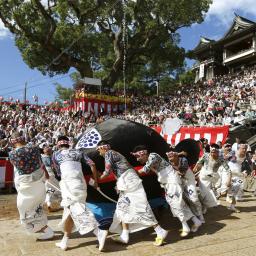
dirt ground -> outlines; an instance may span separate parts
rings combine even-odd
[[[129,245],[125,246],[114,243],[111,239],[111,233],[106,242],[104,252],[98,252],[97,243],[96,238],[91,234],[84,236],[74,234],[70,242],[70,246],[68,250],[64,252],[55,247],[55,242],[60,240],[62,236],[62,232],[58,226],[61,216],[61,212],[50,213],[48,216],[50,226],[56,231],[56,235],[53,240],[41,242],[36,241],[36,235],[28,235],[20,224],[16,205],[16,194],[4,195],[0,195],[0,256],[32,256],[36,255],[45,256],[72,255],[76,256],[99,255],[106,255],[110,256],[114,255],[123,256],[178,256],[182,255],[195,256],[208,256],[212,255],[225,256],[256,256],[256,197],[252,197],[250,193],[245,193],[244,200],[238,203],[238,207],[242,213],[233,213],[227,210],[225,200],[221,199],[221,205],[208,211],[206,215],[206,222],[196,234],[191,234],[187,239],[180,239],[179,234],[180,224],[176,219],[172,218],[169,210],[165,210],[159,213],[161,224],[170,231],[165,244],[161,247],[155,247],[153,244],[155,234],[153,229],[149,229],[130,235],[130,240]]]
[[[14,194],[10,195],[0,195],[0,221],[18,219],[19,217],[19,215],[16,206],[16,195],[12,195]]]

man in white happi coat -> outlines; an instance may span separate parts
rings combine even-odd
[[[145,166],[138,172],[143,172],[148,173],[150,170],[157,174],[158,180],[161,185],[165,190],[166,194],[165,196],[173,215],[179,219],[182,225],[182,230],[181,237],[186,237],[190,231],[196,232],[201,225],[201,221],[194,215],[189,207],[183,199],[183,195],[182,182],[180,177],[175,169],[163,158],[159,154],[155,153],[149,153],[147,147],[143,145],[138,145],[133,150],[133,155],[136,157],[137,161]],[[191,229],[186,222],[191,218],[194,224]]]
[[[153,227],[157,235],[154,245],[161,246],[169,231],[164,230],[158,223],[147,200],[146,194],[142,184],[142,181],[136,172],[123,155],[118,152],[111,149],[109,143],[105,141],[99,141],[97,149],[100,155],[104,157],[105,161],[105,169],[101,177],[101,179],[107,176],[112,172],[113,172],[117,180],[116,187],[119,192],[119,196],[113,220],[109,230],[115,233],[121,233],[120,237],[114,238],[114,240],[125,244],[129,243],[129,233],[135,232],[149,227]]]
[[[210,149],[210,153],[205,153],[198,161],[196,165],[192,171],[197,174],[199,171],[199,177],[200,197],[201,201],[205,209],[219,205],[218,204],[217,198],[218,196],[217,191],[217,187],[219,183],[220,177],[218,170],[222,166],[227,173],[230,173],[230,169],[225,159],[219,155],[219,146],[216,144],[211,144]]]
[[[241,200],[243,195],[243,186],[245,177],[253,170],[247,170],[251,168],[250,164],[247,163],[249,160],[246,155],[247,151],[247,144],[244,143],[246,142],[241,141],[238,145],[238,150],[232,154],[229,160],[228,164],[231,170],[231,186],[229,190],[228,191],[228,195],[227,202],[228,200],[231,204],[229,207],[229,209],[236,212],[240,212],[241,211],[236,208],[235,209],[236,202],[237,200]],[[248,165],[250,166],[246,166],[246,164]]]
[[[230,189],[231,183],[231,171],[225,168],[221,165],[218,170],[219,179],[217,183],[216,184],[217,198],[227,195],[228,190]],[[231,151],[231,144],[227,143],[225,144],[224,144],[221,152],[219,157],[223,158],[227,163],[232,156],[233,153],[235,153]]]
[[[59,150],[53,154],[53,162],[56,167],[60,169],[61,177],[60,185],[62,197],[61,205],[64,209],[62,220],[62,223],[64,227],[64,235],[61,241],[55,245],[65,251],[68,247],[68,241],[72,232],[76,230],[82,235],[90,232],[91,230],[97,236],[99,243],[99,251],[103,249],[107,235],[107,231],[98,229],[98,224],[92,212],[86,207],[87,185],[83,175],[81,161],[83,158],[90,167],[93,175],[95,189],[97,186],[97,173],[94,162],[86,155],[82,149],[80,150],[69,148],[69,139],[65,136],[59,136],[57,144]]]
[[[188,204],[192,211],[199,219],[202,223],[205,223],[205,221],[202,210],[202,205],[199,199],[198,192],[196,185],[196,181],[195,176],[193,172],[189,166],[188,161],[186,157],[187,153],[183,151],[184,152],[175,152],[175,150],[173,150],[166,153],[169,161],[172,166],[177,172],[181,178],[184,194],[188,202]]]
[[[20,222],[24,225],[28,232],[35,233],[44,233],[38,237],[38,240],[45,240],[50,239],[54,236],[54,232],[52,230],[47,224],[47,217],[43,209],[43,205],[45,200],[46,194],[44,181],[49,178],[49,176],[41,160],[40,152],[40,148],[26,145],[24,137],[20,136],[18,132],[14,132],[11,137],[10,141],[14,149],[9,154],[10,161],[14,166],[14,172],[15,176],[14,181],[17,192],[17,206],[20,216]]]

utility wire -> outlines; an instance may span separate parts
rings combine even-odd
[[[22,91],[24,91],[24,88],[20,89],[8,92],[9,93],[1,94],[1,96],[4,96],[15,93]],[[38,84],[32,85],[27,87],[27,89],[34,88],[42,85],[48,83],[48,81],[46,81],[46,82]],[[57,78],[51,81],[54,82],[69,76],[70,75],[64,75],[64,76]]]
[[[45,77],[43,78],[42,78],[26,81],[31,84],[32,83],[40,82],[46,80],[48,80],[50,83],[52,79],[51,77]],[[21,82],[17,82],[19,83],[14,83],[14,84],[7,87],[1,88],[1,91],[10,89],[18,86],[23,86],[24,88],[24,84],[21,84]]]
[[[73,41],[70,45],[63,50],[62,51],[61,53],[50,62],[46,70],[49,70],[50,66],[57,62],[61,57],[64,53],[68,52],[68,50],[70,50],[74,44],[80,40],[84,35],[83,32],[78,38]],[[121,2],[122,4],[122,0],[117,0],[107,9],[103,12],[103,15],[106,14],[116,6],[118,2]],[[25,90],[23,89],[24,88],[20,89],[3,94],[1,96],[9,95],[10,93],[14,93],[19,92]],[[21,83],[18,83],[11,86],[3,88],[0,90],[5,90],[10,89],[17,86],[17,85]],[[95,24],[96,24],[97,20],[88,28],[89,33],[91,29],[94,28]],[[38,80],[29,80],[31,81],[27,81],[27,83],[31,83],[36,81]],[[36,85],[37,86],[28,86],[28,88],[32,88],[40,85]],[[44,79],[40,79],[37,81],[43,81]],[[45,79],[49,79],[50,78],[45,78]],[[39,84],[41,85],[43,84]],[[23,86],[22,84],[21,86]]]

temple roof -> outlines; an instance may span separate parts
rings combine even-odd
[[[222,39],[226,38],[245,29],[250,27],[256,24],[256,23],[243,17],[238,15],[235,12],[235,17],[231,26]]]
[[[202,37],[201,35],[199,43],[197,45],[193,50],[193,51],[203,48],[205,46],[207,46],[212,43],[216,41],[205,37]]]
[[[252,30],[256,30],[256,23],[243,17],[238,15],[235,12],[235,16],[232,24],[226,33],[222,38],[217,41],[209,39],[205,37],[201,37],[199,42],[196,47],[191,51],[196,52],[201,52],[206,50],[212,47],[215,48],[220,46],[226,41],[233,40],[233,38],[239,36],[240,33],[243,34],[247,33]]]

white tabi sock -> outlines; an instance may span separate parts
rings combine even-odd
[[[156,233],[158,238],[159,237],[165,239],[165,238],[167,235],[168,231],[167,231],[164,229],[159,225],[155,228],[154,229]]]
[[[102,251],[104,247],[106,239],[108,234],[108,230],[104,230],[98,229],[98,230],[97,234],[98,233],[97,237],[99,242],[99,251]],[[95,229],[94,231],[96,231]]]
[[[97,226],[93,231],[93,233],[97,238],[99,230]]]
[[[236,210],[235,205],[233,204],[231,204],[229,208],[232,210]]]
[[[63,250],[66,250],[68,246],[68,244],[69,236],[68,238],[65,234],[62,239],[59,243],[55,243],[57,244],[55,245]]]
[[[200,226],[202,223],[197,217],[193,216],[192,219],[193,223],[197,226]]]
[[[240,210],[236,208],[234,204],[231,204],[230,207],[227,207],[228,209],[233,211],[237,213],[241,212],[240,211]]]
[[[38,237],[38,240],[46,240],[51,239],[54,235],[54,233],[52,229],[48,226],[46,227],[48,228],[45,228],[42,235]]]
[[[201,215],[200,214],[199,219],[201,222],[201,223],[205,223],[205,220],[203,215]]]
[[[182,226],[182,230],[186,232],[190,232],[190,229],[186,221],[182,221],[184,222],[181,222]]]
[[[192,216],[192,220],[194,224],[191,229],[192,232],[197,232],[197,231],[202,224],[202,223],[198,218],[194,216],[193,218]]]
[[[129,230],[123,229],[123,230],[120,236],[122,240],[126,243],[128,243],[129,239]]]

